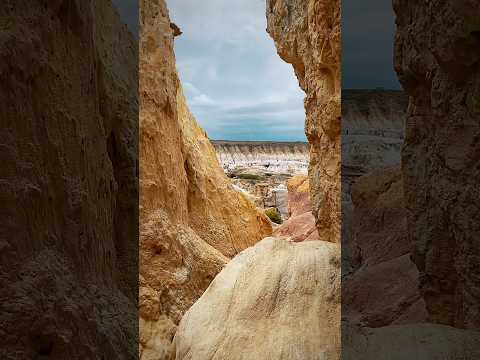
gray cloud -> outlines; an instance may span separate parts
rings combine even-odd
[[[372,88],[381,87],[395,89],[400,88],[393,66],[393,45],[395,29],[394,16],[391,0],[342,0],[342,83],[343,88]]]
[[[167,0],[169,8],[171,20],[179,26],[184,33],[175,39],[175,49],[178,69],[190,109],[201,125],[213,139],[264,140],[305,140],[304,127],[303,93],[300,89],[291,65],[284,63],[278,56],[273,42],[266,32],[265,0],[244,0],[240,1],[212,0],[201,2],[197,0]]]
[[[167,0],[171,18],[182,30],[183,34],[176,38],[175,48],[178,68],[190,108],[211,138],[266,140],[304,140],[303,126],[304,122],[303,99],[304,95],[299,88],[291,66],[283,62],[277,55],[273,42],[266,33],[265,0],[241,0],[237,1],[217,0],[202,1],[198,0]],[[400,88],[393,66],[394,16],[390,0],[343,0],[342,17],[342,83],[344,88]],[[138,0],[112,0],[132,32],[138,36]]]

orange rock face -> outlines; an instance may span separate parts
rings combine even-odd
[[[303,214],[303,213],[312,211],[312,207],[310,199],[310,189],[309,180],[307,176],[298,175],[288,180],[287,184],[288,196],[288,206],[289,216],[292,217]]]
[[[141,289],[144,294],[152,294],[159,301],[151,302],[152,296],[141,298],[140,309],[142,326],[140,330],[141,342],[140,352],[142,359],[151,359],[153,355],[166,360],[172,353],[170,334],[186,310],[197,300],[215,276],[232,256],[272,233],[271,222],[246,197],[235,189],[220,167],[214,148],[189,111],[177,76],[173,46],[175,27],[170,26],[168,11],[164,2],[141,0],[140,67],[140,247],[139,252],[140,274],[143,279]],[[168,327],[162,331],[160,323]]]
[[[312,208],[310,200],[310,190],[308,177],[301,175],[292,178],[287,182],[288,196],[288,208],[291,217],[274,231],[274,235],[280,237],[288,237],[291,241],[298,242],[309,240],[318,240],[319,237],[315,222],[315,219],[312,213]]]
[[[301,88],[305,91],[306,133],[310,146],[310,162],[309,173],[313,213],[320,239],[332,242],[340,242],[340,164],[341,156],[340,152],[341,112],[340,99],[341,95],[340,76],[340,2],[336,0],[307,0],[301,1],[267,0],[267,30],[274,40],[279,56],[293,66]]]

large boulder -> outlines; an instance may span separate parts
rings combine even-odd
[[[340,245],[319,241],[293,243],[277,238],[267,238],[236,256],[221,272],[202,296],[184,316],[175,336],[176,360],[196,359],[255,359],[259,358],[284,359],[340,359]]]
[[[426,314],[423,302],[418,291],[418,271],[407,254],[372,266],[363,266],[354,273],[342,279],[342,317],[350,322],[370,327],[379,327],[394,324],[417,323],[426,321]]]

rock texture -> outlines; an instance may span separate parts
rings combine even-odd
[[[3,2],[0,8],[1,27],[0,44],[0,117],[1,121],[0,140],[2,169],[0,183],[1,214],[0,257],[0,359],[99,359],[135,359],[138,350],[136,297],[138,292],[137,263],[137,204],[136,147],[138,106],[137,45],[108,0],[35,1],[19,0],[12,2]]]
[[[308,177],[300,175],[298,175],[288,180],[287,184],[288,198],[288,208],[289,216],[292,217],[303,214],[303,213],[312,211],[312,207],[310,199],[310,186]]]
[[[377,264],[383,261],[387,261],[410,253],[412,245],[407,236],[407,228],[401,172],[399,168],[389,168],[385,169],[378,169],[357,179],[351,190],[352,203],[354,208],[352,225],[353,233],[348,247],[352,248],[354,265],[352,264],[354,268],[364,265],[368,266]]]
[[[236,256],[215,279],[207,290],[185,315],[175,336],[176,360],[197,359],[255,359],[259,358],[280,359],[340,359],[340,353],[340,280],[339,245],[320,241],[292,243],[276,238],[267,238]]]
[[[243,167],[251,168],[256,167],[264,168],[271,172],[279,173],[297,173],[307,171],[309,160],[309,147],[308,143],[302,142],[271,142],[249,141],[235,141],[213,140],[212,143],[215,148],[219,161],[225,171],[232,170]]]
[[[342,317],[352,323],[359,323],[365,326],[376,327],[397,324],[425,322],[426,318],[425,306],[418,290],[418,271],[410,258],[412,245],[408,240],[401,173],[398,168],[376,170],[359,178],[351,188],[353,204],[352,234],[348,242],[342,242]]]
[[[318,232],[315,223],[315,219],[312,213],[312,208],[310,200],[310,190],[308,177],[299,175],[292,178],[287,182],[288,196],[288,202],[289,218],[282,225],[275,229],[274,236],[283,237],[288,237],[292,241],[297,242],[313,240],[319,240]]]
[[[309,172],[313,210],[319,234],[322,240],[333,242],[340,242],[340,144],[341,127],[340,120],[341,115],[340,98],[341,89],[340,80],[340,2],[336,0],[268,0],[266,12],[267,18],[267,30],[275,42],[279,56],[292,65],[301,87],[306,93],[305,103],[306,115],[305,131],[310,145],[310,161]]]
[[[342,90],[342,191],[349,191],[349,183],[359,176],[378,168],[400,166],[401,147],[404,139],[404,127],[408,102],[408,95],[402,91],[384,90]]]
[[[401,326],[391,326],[375,329],[353,327],[342,333],[342,360],[368,360],[372,359],[383,360],[422,359],[436,360],[479,359],[480,351],[478,345],[480,338],[480,332],[460,330],[452,327],[429,324],[413,324]]]
[[[410,96],[405,143],[402,155],[402,168],[406,201],[409,236],[415,247],[413,258],[421,274],[420,284],[431,321],[438,323],[473,329],[480,329],[480,244],[478,240],[480,232],[480,190],[478,186],[480,144],[478,140],[480,133],[480,2],[471,0],[418,2],[407,0],[396,0],[394,4],[397,26],[395,49],[395,69],[404,88]]]
[[[203,130],[199,128],[187,107],[176,72],[173,45],[175,29],[170,23],[165,1],[152,1],[142,0],[140,10],[141,24],[140,47],[140,241],[140,272],[142,277],[141,294],[147,295],[140,298],[141,343],[140,350],[142,359],[167,359],[171,354],[171,335],[184,312],[197,300],[229,258],[272,233],[270,221],[246,197],[234,188],[219,165],[214,149]]]

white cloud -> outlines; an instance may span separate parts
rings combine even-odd
[[[240,127],[253,138],[263,137],[269,130],[281,135],[282,139],[295,138],[304,138],[303,129],[304,117],[303,102],[304,94],[300,89],[291,66],[282,61],[277,54],[273,41],[266,32],[265,0],[211,0],[207,1],[193,0],[166,0],[169,6],[171,19],[181,28],[183,34],[175,39],[175,50],[179,74],[192,112],[207,132],[215,132],[215,137],[233,137]]]
[[[192,83],[188,82],[185,82],[182,84],[184,92],[188,95],[192,96],[196,96],[200,94],[201,93]]]
[[[194,96],[190,102],[189,101],[190,106],[211,106],[216,104],[217,103],[208,96],[209,95],[203,94],[199,94],[201,95]]]

